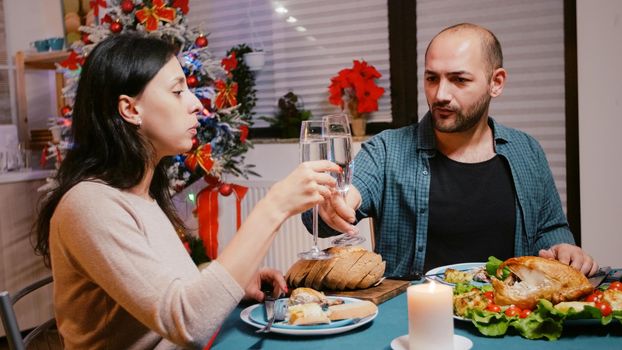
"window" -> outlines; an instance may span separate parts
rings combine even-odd
[[[566,118],[564,22],[564,0],[520,2],[509,0],[475,0],[466,2],[459,0],[417,0],[417,61],[419,78],[423,76],[425,50],[432,37],[443,28],[457,23],[466,22],[479,24],[491,30],[498,38],[503,48],[504,66],[508,72],[508,79],[503,94],[492,101],[490,115],[503,124],[526,132],[538,140],[546,153],[564,208],[567,204],[566,197],[567,172],[566,161]],[[428,109],[424,93],[422,79],[418,78],[418,101],[419,117],[423,116]]]
[[[383,76],[378,82],[386,90],[379,102],[379,110],[370,116],[371,122],[391,122],[391,104],[388,9],[386,1],[372,0],[319,0],[315,1],[295,0],[272,1],[266,0],[232,0],[228,1],[196,1],[192,3],[188,18],[190,26],[202,26],[205,31],[210,32],[208,46],[216,57],[223,57],[228,49],[242,43],[266,51],[265,67],[256,74],[257,103],[254,116],[274,115],[278,98],[290,91],[302,97],[304,108],[310,110],[315,117],[337,111],[337,107],[328,104],[328,86],[331,78],[341,69],[351,67],[353,59],[363,59],[376,67]],[[260,127],[268,125],[263,121],[256,120],[255,126]]]

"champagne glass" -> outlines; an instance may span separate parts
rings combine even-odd
[[[300,135],[300,146],[301,162],[316,160],[324,160],[329,159],[328,151],[328,144],[327,140],[324,136],[325,130],[323,121],[319,120],[309,120],[307,121],[302,121]],[[329,259],[331,255],[320,249],[317,244],[318,238],[318,218],[319,206],[315,205],[312,210],[313,234],[313,245],[309,251],[302,252],[297,255],[302,259],[311,260],[318,260]]]
[[[339,173],[330,173],[336,178],[337,184],[337,191],[345,198],[351,184],[352,174],[352,138],[348,118],[345,113],[323,116],[323,121],[325,125],[325,136],[328,141],[330,160],[339,165],[342,171]],[[342,234],[331,242],[335,245],[352,245],[359,244],[365,241],[364,237],[357,235]]]

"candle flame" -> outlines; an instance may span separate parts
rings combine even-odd
[[[428,290],[429,292],[433,293],[435,291],[436,287],[436,283],[433,281],[432,281],[427,285],[429,285]]]

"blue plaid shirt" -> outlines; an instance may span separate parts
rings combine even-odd
[[[429,112],[419,123],[393,130],[386,130],[365,142],[354,160],[353,185],[361,192],[362,202],[357,212],[357,220],[367,217],[374,217],[376,250],[386,261],[385,276],[403,275],[423,271],[427,241],[430,177],[429,159],[436,155],[435,139]],[[488,118],[493,132],[496,153],[508,160],[516,193],[516,213],[515,256],[537,255],[538,251],[559,243],[574,243],[545,154],[536,140],[523,132],[505,127]],[[320,221],[320,236],[325,237],[340,234]],[[304,224],[310,229],[311,215],[308,211],[303,217]]]

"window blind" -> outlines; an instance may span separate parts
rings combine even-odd
[[[428,109],[423,88],[424,57],[427,46],[432,37],[445,27],[462,22],[468,22],[481,25],[491,30],[497,37],[502,45],[504,57],[504,66],[508,72],[508,79],[502,95],[492,100],[490,115],[503,124],[526,132],[538,140],[546,153],[565,211],[566,206],[565,99],[564,52],[564,27],[563,0],[522,1],[508,0],[417,0],[417,37],[418,95],[419,117],[423,116]]]
[[[201,1],[190,1],[189,26],[202,26],[204,31],[210,33],[208,47],[216,57],[223,57],[228,49],[244,42],[253,48],[265,50],[266,65],[256,73],[257,104],[255,108],[255,127],[268,126],[265,122],[257,120],[257,116],[274,116],[278,99],[290,90],[302,98],[304,108],[311,111],[316,118],[324,114],[337,112],[338,108],[328,103],[328,86],[331,78],[344,68],[351,68],[353,59],[363,59],[374,66],[383,76],[377,83],[386,90],[379,102],[379,110],[370,115],[370,121],[391,121],[389,61],[388,16],[386,0],[345,0],[341,1],[325,0],[308,1],[302,0],[287,0],[281,1],[255,0]]]

